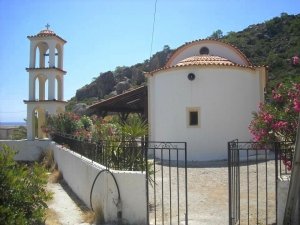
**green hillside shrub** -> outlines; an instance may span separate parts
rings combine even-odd
[[[6,225],[25,224],[31,224],[29,225],[40,224],[45,220],[44,215],[45,217],[44,211],[47,207],[46,202],[52,198],[52,194],[46,191],[45,187],[47,183],[46,170],[36,162],[32,167],[29,167],[25,164],[18,164],[13,158],[17,153],[10,147],[5,144],[2,144],[2,149],[0,149],[0,224]]]

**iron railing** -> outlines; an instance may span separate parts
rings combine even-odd
[[[283,164],[284,160],[289,161],[288,157],[292,156],[293,148],[293,143],[287,142],[267,142],[263,143],[249,142],[240,142],[236,139],[228,143],[228,165],[229,187],[229,224],[268,224],[277,223],[277,180],[279,176],[288,175],[291,164]]]
[[[188,202],[187,179],[187,151],[186,142],[155,142],[133,141],[100,140],[81,138],[66,134],[56,133],[53,138],[55,142],[86,158],[103,165],[108,169],[120,170],[139,171],[146,172],[147,210],[147,224],[182,224],[182,222],[188,225]]]
[[[85,157],[91,160],[104,166],[108,169],[118,170],[133,171],[146,171],[146,164],[147,156],[145,148],[145,142],[141,141],[131,141],[109,140],[90,139],[77,137],[72,135],[65,134],[59,133],[55,133],[52,139],[57,143],[65,147],[78,154],[82,157]]]

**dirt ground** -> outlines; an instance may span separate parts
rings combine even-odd
[[[83,218],[83,212],[89,210],[85,205],[76,195],[66,183],[63,180],[59,183],[47,183],[47,190],[53,192],[53,198],[48,204],[48,208],[46,211],[46,218],[45,225],[86,225],[89,223],[84,223]]]
[[[194,225],[204,225],[227,224],[229,219],[228,206],[228,161],[211,161],[209,162],[189,162],[187,172],[188,204],[188,223]],[[249,224],[275,224],[275,164],[274,159],[266,162],[254,163],[242,163],[240,170],[240,192],[241,196],[240,201],[241,208],[240,217],[241,224],[248,224],[248,216],[249,218]],[[155,171],[156,184],[155,186],[156,198],[154,202],[154,186],[149,188],[149,198],[151,211],[150,216],[150,224],[155,224],[155,213],[156,215],[156,224],[167,224],[185,224],[186,213],[185,200],[185,171],[183,163],[179,163],[178,172],[174,162],[170,166],[157,163]],[[48,189],[54,192],[54,199],[49,203],[49,207],[46,225],[85,224],[82,219],[82,212],[87,209],[65,183],[61,184],[49,184]],[[179,220],[178,217],[178,204],[179,206]],[[266,212],[269,212],[266,220]],[[170,202],[170,195],[172,197]],[[156,204],[156,211],[154,206]],[[257,199],[259,200],[257,205]]]
[[[229,218],[228,163],[227,161],[212,161],[208,162],[189,162],[187,172],[188,206],[188,223],[198,225],[228,224]],[[241,163],[240,172],[240,224],[248,224],[248,216],[249,218],[249,224],[271,224],[275,223],[275,162],[272,160],[267,162],[262,161],[257,164],[253,163]],[[185,216],[186,212],[185,203],[185,182],[184,184],[185,175],[184,164],[181,163],[177,173],[177,167],[171,166],[171,170],[167,165],[156,164],[156,185],[155,189],[156,195],[156,199],[154,199],[154,188],[150,188],[150,202],[152,209],[150,216],[150,220],[151,224],[155,224],[155,212],[156,214],[156,224],[163,224],[163,220],[168,224],[185,224]],[[178,217],[178,189],[179,191],[179,220]],[[170,203],[170,189],[172,198]],[[156,204],[156,211],[153,209]]]

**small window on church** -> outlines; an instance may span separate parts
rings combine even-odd
[[[191,108],[187,108],[187,126],[190,127],[200,127],[200,107],[195,107]]]
[[[198,124],[198,112],[192,112],[194,111],[190,112],[190,126],[197,126]]]
[[[209,49],[206,47],[202,47],[200,50],[200,54],[209,54]]]

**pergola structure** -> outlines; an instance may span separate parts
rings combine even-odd
[[[143,86],[135,89],[131,90],[110,98],[94,104],[89,107],[91,109],[97,109],[99,116],[100,114],[103,118],[104,117],[106,116],[108,112],[117,112],[122,122],[126,121],[127,117],[128,117],[129,113],[138,113],[143,119],[147,120],[148,118],[148,105],[147,86]]]

